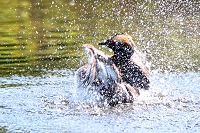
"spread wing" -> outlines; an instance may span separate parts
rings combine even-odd
[[[149,77],[150,75],[150,66],[148,62],[146,60],[146,56],[145,58],[144,54],[142,54],[139,50],[135,48],[135,51],[131,58],[131,61],[140,67],[141,71],[145,74],[145,76]]]
[[[89,87],[87,86],[93,87],[94,91],[98,92],[101,95],[102,99],[108,101],[109,105],[114,105],[120,102],[128,102],[132,101],[134,97],[139,95],[139,93],[136,88],[134,88],[128,84],[127,84],[123,82],[118,69],[109,57],[97,49],[92,45],[88,44],[82,45],[88,56],[88,63],[77,70],[77,74],[78,84],[81,87]]]

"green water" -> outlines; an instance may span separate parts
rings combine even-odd
[[[17,74],[33,75],[42,74],[44,69],[61,69],[70,68],[75,69],[80,66],[80,62],[84,54],[81,48],[82,43],[91,43],[96,45],[101,41],[117,33],[127,32],[132,36],[136,44],[147,56],[152,65],[152,69],[157,69],[161,71],[199,71],[200,64],[199,60],[200,56],[199,52],[200,48],[200,23],[199,1],[179,2],[171,2],[151,1],[153,3],[141,1],[73,1],[59,0],[55,1],[43,0],[2,0],[0,3],[0,72],[2,76]]]

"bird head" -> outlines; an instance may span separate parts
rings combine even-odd
[[[117,34],[104,41],[98,44],[101,45],[105,45],[109,48],[113,50],[114,54],[114,55],[123,57],[127,57],[130,58],[134,52],[133,43],[132,39],[129,35],[125,33],[126,34]]]

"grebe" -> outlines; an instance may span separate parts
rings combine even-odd
[[[130,36],[126,34],[117,35],[118,34],[103,42],[99,45],[106,45],[114,51],[114,56],[110,57],[106,55],[101,51],[97,49],[92,45],[88,44],[84,44],[83,47],[86,52],[88,56],[88,63],[78,69],[77,72],[78,85],[82,88],[92,88],[92,91],[97,92],[100,97],[100,101],[108,104],[114,106],[119,103],[128,103],[133,102],[136,97],[140,94],[139,89],[149,89],[149,69],[145,65],[142,60],[141,56],[137,50],[133,48],[132,40]]]

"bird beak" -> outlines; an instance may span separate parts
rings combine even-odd
[[[105,41],[99,43],[99,45],[108,45],[108,41],[107,40],[103,40]]]

